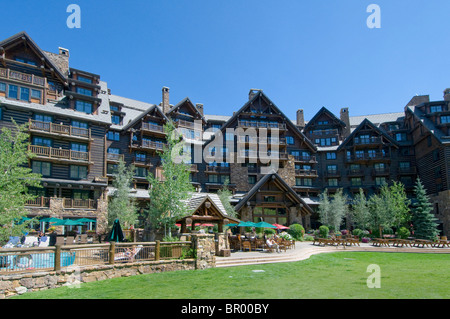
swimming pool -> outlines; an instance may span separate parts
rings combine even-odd
[[[54,269],[55,253],[31,253],[33,254],[28,254],[12,255],[2,256],[3,260],[0,266],[0,271],[12,271],[38,269]],[[75,252],[61,252],[61,267],[66,267],[74,264],[75,258]]]

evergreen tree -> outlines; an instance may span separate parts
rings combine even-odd
[[[168,144],[160,154],[162,166],[162,180],[156,176],[149,174],[147,178],[150,184],[149,192],[150,200],[148,208],[148,219],[154,230],[164,228],[165,237],[171,236],[171,230],[175,225],[176,220],[189,214],[185,200],[186,201],[194,190],[190,180],[190,154],[183,153],[183,147],[184,143],[182,137],[176,130],[172,122],[168,122],[164,127]]]
[[[115,189],[115,190],[108,204],[108,224],[111,228],[116,219],[119,219],[122,226],[126,228],[134,224],[138,216],[136,201],[134,198],[130,197],[130,186],[132,182],[134,173],[134,166],[130,165],[128,169],[122,159],[118,162],[117,171],[113,174],[114,178],[112,185]]]
[[[28,200],[33,200],[36,196],[29,194],[28,187],[40,187],[41,174],[34,174],[28,166],[28,160],[35,155],[28,150],[28,144],[29,136],[26,125],[18,125],[13,121],[15,129],[2,128],[0,136],[0,235],[0,243],[8,242],[9,236],[22,236],[32,220],[18,224],[28,214],[25,205]]]
[[[437,220],[432,213],[432,207],[424,187],[418,178],[414,189],[416,200],[416,202],[413,206],[413,215],[412,219],[414,232],[414,236],[419,239],[435,240],[440,231],[437,228],[438,225],[435,221]]]

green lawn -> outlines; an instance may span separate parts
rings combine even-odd
[[[98,299],[108,298],[119,299],[143,298],[162,299],[176,298],[181,299],[238,299],[341,298],[432,298],[436,299],[450,298],[450,255],[446,254],[380,253],[353,252],[339,252],[316,255],[307,260],[296,262],[208,269],[207,270],[166,272],[82,284],[80,288],[69,288],[65,287],[37,292],[26,293],[16,298],[33,298],[51,299],[55,298]],[[366,267],[371,264],[378,264],[381,270],[381,288],[368,288],[366,282],[369,274]],[[262,270],[265,272],[256,272],[252,270]]]

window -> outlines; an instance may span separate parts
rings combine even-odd
[[[294,137],[290,136],[286,136],[286,143],[289,145],[293,145],[294,143]]]
[[[110,111],[119,112],[120,111],[119,106],[114,105],[110,105]]]
[[[90,84],[92,83],[92,79],[82,76],[78,75],[77,77],[78,81],[84,82],[86,83],[90,83]]]
[[[427,138],[427,146],[430,147],[432,146],[432,138],[430,134]]]
[[[74,190],[73,189],[72,194],[73,199],[77,199],[88,200],[89,198],[90,191],[88,190]]]
[[[28,64],[33,66],[37,66],[36,62],[23,58],[17,57],[15,57],[15,61]]]
[[[87,167],[85,166],[70,165],[70,178],[75,179],[86,179],[87,177]]]
[[[330,173],[335,173],[333,174],[337,173],[337,165],[327,165],[327,172]]]
[[[21,87],[20,90],[20,100],[25,101],[27,101],[28,103],[30,96],[30,89],[28,88]]]
[[[355,156],[357,159],[361,159],[364,158],[364,151],[360,150],[361,151],[357,151],[355,152]]]
[[[376,150],[368,150],[368,153],[367,151],[369,158],[373,158],[376,157]]]
[[[384,172],[386,169],[386,167],[384,163],[375,163],[374,166],[375,171],[380,172]]]
[[[40,90],[38,90],[32,89],[31,92],[31,97],[37,99],[41,99],[41,94],[42,94]]]
[[[228,141],[234,141],[234,133],[228,133],[228,131],[225,135],[225,140]]]
[[[248,177],[248,183],[251,184],[256,184],[256,177],[257,176],[251,175],[249,176]]]
[[[76,91],[77,93],[88,96],[92,96],[92,90],[84,88],[78,87],[77,86]]]
[[[35,114],[34,116],[34,120],[47,123],[51,123],[53,121],[52,116],[40,114]]]
[[[264,196],[263,200],[265,201],[263,202],[274,202],[276,201],[276,197],[274,196]]]
[[[406,133],[396,133],[395,136],[396,141],[405,141],[407,140]]]
[[[18,97],[18,86],[9,84],[8,97],[10,98],[17,99]]]
[[[445,115],[447,116],[441,116],[440,118],[441,124],[448,123],[450,123],[450,115]]]
[[[334,152],[327,152],[326,155],[326,159],[328,160],[332,160],[336,159],[336,153]]]
[[[107,135],[107,139],[110,140],[114,141],[118,141],[120,140],[120,136],[119,132],[112,131],[108,131]]]
[[[146,168],[144,167],[136,167],[135,170],[135,176],[138,177],[145,177],[147,176],[147,172],[148,172]]]
[[[91,114],[92,112],[92,108],[93,104],[89,102],[86,101],[76,100],[75,106],[75,110],[81,112],[88,113],[86,114]]]
[[[88,148],[87,144],[77,143],[71,143],[71,149],[72,151],[83,152],[88,152]]]
[[[218,175],[213,174],[212,176],[211,173],[208,177],[208,182],[211,183],[218,183]]]
[[[35,173],[40,174],[45,177],[47,177],[51,175],[51,163],[45,162],[36,161],[32,161],[32,172]]]
[[[111,115],[111,118],[112,124],[120,125],[121,119],[122,118],[118,115]]]
[[[71,125],[72,123],[72,127],[79,128],[88,129],[88,124],[86,122],[82,122],[74,120],[72,120]]]
[[[333,187],[337,187],[338,185],[338,179],[334,178],[330,178],[332,179],[328,179],[328,186]]]
[[[108,147],[107,153],[114,154],[120,154],[120,149],[118,148],[114,148],[110,147],[109,149]]]
[[[357,177],[355,178],[351,178],[351,186],[360,186],[362,185],[362,181],[361,178]]]
[[[410,162],[401,162],[400,161],[399,166],[401,169],[406,169],[410,168]]]
[[[384,177],[376,177],[375,180],[375,184],[378,186],[383,186],[381,185],[386,184],[386,178]]]
[[[433,160],[434,161],[436,162],[437,161],[440,159],[439,150],[440,149],[437,149],[432,152]]]
[[[135,160],[138,162],[146,162],[146,153],[136,152],[135,155]]]
[[[109,164],[108,162],[107,167],[107,174],[110,175],[115,174],[117,173],[118,165],[116,164]]]
[[[52,145],[52,139],[36,136],[34,136],[32,140],[32,144],[38,146],[51,147]]]
[[[434,113],[435,112],[442,112],[442,105],[433,105],[431,106],[430,107],[430,112]]]
[[[304,178],[303,181],[303,185],[306,186],[312,186],[312,179],[310,178]]]
[[[0,82],[0,92],[6,92],[6,83]]]

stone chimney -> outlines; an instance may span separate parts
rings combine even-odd
[[[305,127],[304,114],[303,109],[298,109],[296,113],[296,125],[301,128],[303,128]]]
[[[351,129],[350,123],[349,114],[348,108],[341,108],[340,113],[340,120],[344,122],[346,126],[343,130],[343,139],[344,139],[350,135]]]
[[[204,109],[203,104],[199,103],[198,104],[197,102],[196,107],[203,117],[204,113]]]
[[[444,90],[444,100],[446,101],[450,101],[450,88],[448,88]]]
[[[169,99],[169,88],[167,87],[163,87],[162,90],[162,110],[165,115],[169,110],[170,108]]]

